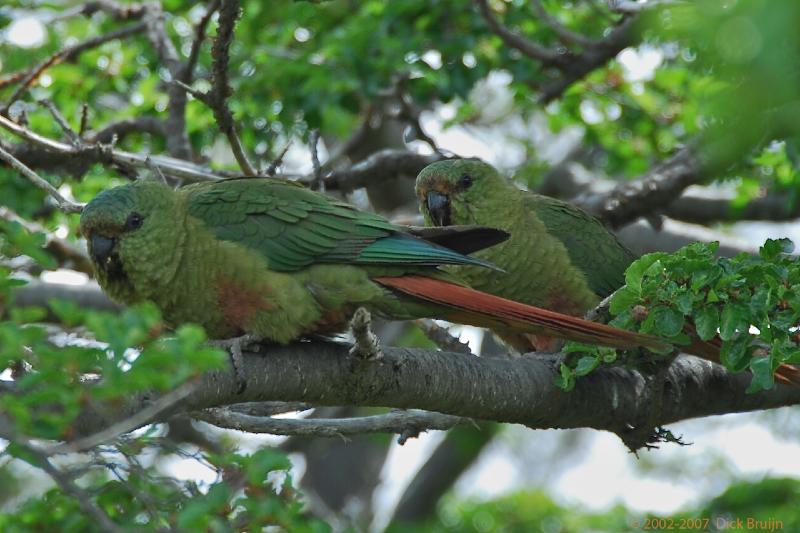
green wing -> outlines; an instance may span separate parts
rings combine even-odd
[[[378,215],[360,211],[351,206],[310,190],[298,184],[278,179],[246,178],[193,185],[186,188],[188,213],[203,222],[220,239],[242,244],[263,254],[268,261],[270,269],[277,271],[295,271],[316,263],[337,263],[371,265],[406,265],[435,266],[445,264],[467,264],[493,266],[488,263],[459,253],[408,234]]]
[[[634,254],[618,241],[616,237],[596,219],[584,211],[568,203],[544,196],[530,194],[526,200],[530,203],[529,207],[540,218],[549,233],[560,240],[566,248],[573,264],[584,273],[591,289],[601,297],[608,296],[624,284],[624,272],[635,258]]]

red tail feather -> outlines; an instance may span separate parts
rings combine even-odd
[[[566,339],[619,348],[647,347],[653,349],[663,349],[669,345],[653,336],[628,331],[576,317],[520,303],[445,281],[419,276],[403,276],[401,277],[377,277],[374,281],[403,293],[434,303],[450,307],[457,311],[466,311],[471,324],[484,327],[511,326],[523,332],[540,333]]]
[[[697,340],[690,345],[681,348],[683,352],[709,360],[716,363],[720,363],[720,353],[722,342],[719,337],[715,337],[707,341]],[[786,364],[782,364],[776,369],[775,376],[779,381],[789,384],[800,385],[800,369],[792,365]],[[684,330],[691,334],[690,330]]]

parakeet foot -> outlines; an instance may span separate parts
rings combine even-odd
[[[237,387],[237,394],[241,394],[245,391],[247,384],[244,372],[244,363],[242,351],[249,348],[253,351],[258,351],[262,338],[253,334],[246,334],[241,336],[228,339],[215,340],[209,341],[210,345],[226,349],[229,353]]]
[[[351,330],[355,341],[353,346],[350,350],[350,355],[366,361],[373,361],[381,359],[383,355],[378,337],[371,330],[371,315],[365,308],[359,307],[354,314],[350,323]]]

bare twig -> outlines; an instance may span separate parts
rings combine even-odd
[[[462,342],[445,328],[439,326],[431,320],[424,319],[415,321],[427,338],[437,345],[441,349],[445,351],[457,353],[462,353],[466,355],[473,355],[468,344]]]
[[[151,158],[147,156],[145,163],[158,178],[160,182],[166,185],[169,183],[159,167],[153,163]]]
[[[607,0],[608,5],[610,10],[619,13],[638,13],[650,9],[652,9],[663,6],[675,5],[685,3],[678,0],[647,0],[643,2],[632,0]]]
[[[195,68],[199,58],[200,50],[206,34],[207,27],[214,14],[219,8],[220,4],[220,0],[212,0],[208,7],[206,12],[197,24],[195,31],[195,37],[192,43],[191,49],[180,80],[186,84],[190,84],[193,78]]]
[[[241,414],[257,417],[268,417],[283,413],[304,411],[314,408],[309,404],[301,402],[244,402],[246,403],[232,404],[226,408],[232,411]]]
[[[531,3],[534,10],[538,17],[553,30],[556,35],[563,44],[568,45],[572,44],[584,47],[592,46],[598,43],[594,40],[580,33],[570,30],[563,25],[553,16],[548,13],[542,4],[540,0],[533,0]]]
[[[491,30],[496,34],[508,45],[518,50],[527,56],[537,60],[548,66],[555,65],[563,61],[563,59],[557,50],[548,48],[531,41],[501,24],[492,12],[487,0],[475,0],[482,16]]]
[[[81,146],[82,142],[79,135],[68,123],[66,119],[51,101],[47,99],[39,100],[39,104],[46,107],[70,141],[73,146],[77,148]]]
[[[94,503],[90,494],[78,486],[70,477],[55,466],[50,460],[48,454],[28,439],[16,435],[6,423],[0,426],[0,437],[14,443],[25,450],[29,456],[35,459],[35,464],[41,468],[64,492],[76,500],[83,512],[94,519],[97,525],[103,532],[122,533],[123,529],[116,525],[106,512]]]
[[[161,137],[165,137],[167,132],[166,125],[164,121],[156,117],[146,116],[122,119],[107,124],[87,139],[87,142],[104,143],[109,143],[116,136],[119,142],[129,135],[135,133],[147,133]]]
[[[193,416],[198,419],[220,427],[255,433],[267,433],[277,435],[295,435],[325,437],[337,437],[368,433],[396,433],[401,435],[412,433],[416,436],[419,432],[429,430],[444,430],[468,421],[461,417],[426,411],[414,410],[397,410],[385,414],[351,418],[329,419],[320,418],[308,419],[278,419],[269,417],[255,416],[235,412],[228,408],[216,408],[197,412]]]
[[[88,39],[72,46],[67,47],[54,53],[42,62],[28,71],[21,79],[21,83],[4,105],[0,110],[0,114],[6,115],[9,107],[37,80],[45,70],[52,66],[75,57],[86,50],[94,48],[112,40],[121,39],[143,31],[145,27],[145,23],[137,23],[101,36]],[[0,80],[0,87],[7,84],[6,80]],[[19,74],[13,73],[14,79],[18,79]]]
[[[64,161],[74,161],[80,159],[102,163],[108,165],[131,166],[141,168],[150,168],[146,159],[151,158],[152,164],[157,165],[165,175],[191,182],[223,179],[221,176],[205,168],[185,160],[165,156],[138,154],[115,149],[105,145],[99,144],[90,145],[80,150],[70,145],[44,137],[0,115],[0,126],[17,136],[42,149],[37,155],[44,157],[51,156],[55,153],[64,156]]]
[[[163,412],[170,409],[187,397],[195,390],[198,382],[192,381],[186,383],[162,396],[131,416],[93,434],[70,442],[42,449],[42,453],[50,456],[58,454],[76,453],[87,450],[114,439],[139,427],[158,416]]]
[[[443,155],[437,154],[425,155],[405,150],[386,149],[375,153],[362,161],[346,169],[336,170],[330,173],[326,178],[326,184],[328,188],[341,190],[347,192],[366,186],[371,180],[383,180],[403,175],[416,175],[426,166],[436,161],[443,159]]]
[[[121,4],[112,0],[95,0],[86,2],[83,6],[79,6],[78,13],[86,16],[90,16],[99,11],[103,11],[112,17],[117,20],[125,20],[138,18],[144,15],[145,9],[145,5],[139,3]]]
[[[633,44],[637,36],[635,29],[635,17],[626,17],[602,38],[594,40],[580,35],[565,28],[547,14],[538,2],[534,2],[534,7],[545,22],[551,27],[562,42],[571,42],[580,46],[582,50],[578,52],[571,50],[548,48],[530,40],[504,26],[494,15],[486,0],[476,0],[480,11],[490,29],[496,34],[509,46],[518,50],[527,57],[541,62],[544,66],[558,70],[560,74],[549,81],[535,87],[540,93],[539,102],[545,104],[560,96],[571,84],[581,79],[613,58],[623,49]]]
[[[291,145],[291,140],[286,143],[284,147],[278,155],[273,160],[264,172],[266,176],[272,177],[276,174],[278,169],[282,164],[283,160]]]
[[[354,314],[351,320],[350,325],[355,342],[350,351],[350,355],[366,361],[374,361],[383,358],[379,340],[371,330],[371,317],[369,312],[363,307],[359,307]]]
[[[5,150],[0,147],[0,159],[4,160],[7,164],[31,182],[37,187],[48,193],[56,202],[59,209],[65,213],[80,213],[84,207],[65,198],[59,193],[57,189]]]
[[[160,2],[147,3],[147,9],[144,18],[148,39],[156,52],[161,62],[168,70],[171,80],[182,79],[184,67],[176,48],[166,31],[163,11]],[[185,110],[187,99],[185,92],[180,88],[170,83],[167,87],[167,93],[169,100],[168,112],[166,122],[166,139],[167,151],[171,156],[187,160],[192,158],[192,150],[186,129]]]
[[[216,37],[212,47],[212,88],[203,100],[211,107],[219,128],[227,137],[235,158],[243,173],[248,176],[256,176],[257,172],[248,159],[236,130],[232,113],[227,104],[227,99],[232,93],[228,78],[229,54],[234,34],[234,28],[241,12],[239,0],[223,0],[219,12],[219,24]]]
[[[89,110],[88,105],[85,101],[81,106],[80,125],[79,124],[78,136],[82,138],[87,130],[88,126],[88,118]]]

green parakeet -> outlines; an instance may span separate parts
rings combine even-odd
[[[504,240],[506,234],[486,228],[454,228],[412,232],[371,213],[364,212],[291,182],[274,179],[250,178],[200,183],[174,190],[158,182],[140,181],[102,192],[84,208],[80,224],[101,287],[118,302],[154,301],[170,324],[191,322],[203,325],[212,337],[227,337],[249,332],[282,344],[307,334],[341,332],[358,306],[389,319],[435,317],[466,324],[548,334],[614,346],[664,346],[657,339],[506,300],[468,288],[452,275],[437,268],[442,265],[471,265],[492,270],[491,263],[465,254]]]
[[[421,210],[427,225],[445,227],[455,224],[475,224],[496,227],[511,234],[505,242],[478,252],[474,256],[495,264],[505,271],[499,273],[464,265],[448,269],[476,289],[531,305],[581,317],[624,284],[624,272],[636,257],[596,219],[579,208],[560,200],[521,190],[502,176],[490,165],[478,159],[456,159],[433,163],[421,171],[416,182],[416,191]],[[505,340],[522,351],[551,346],[552,340],[500,327],[494,330]],[[719,363],[719,339],[708,342],[697,341],[682,350]],[[789,380],[797,380],[800,374],[796,369],[783,365],[777,373]]]

